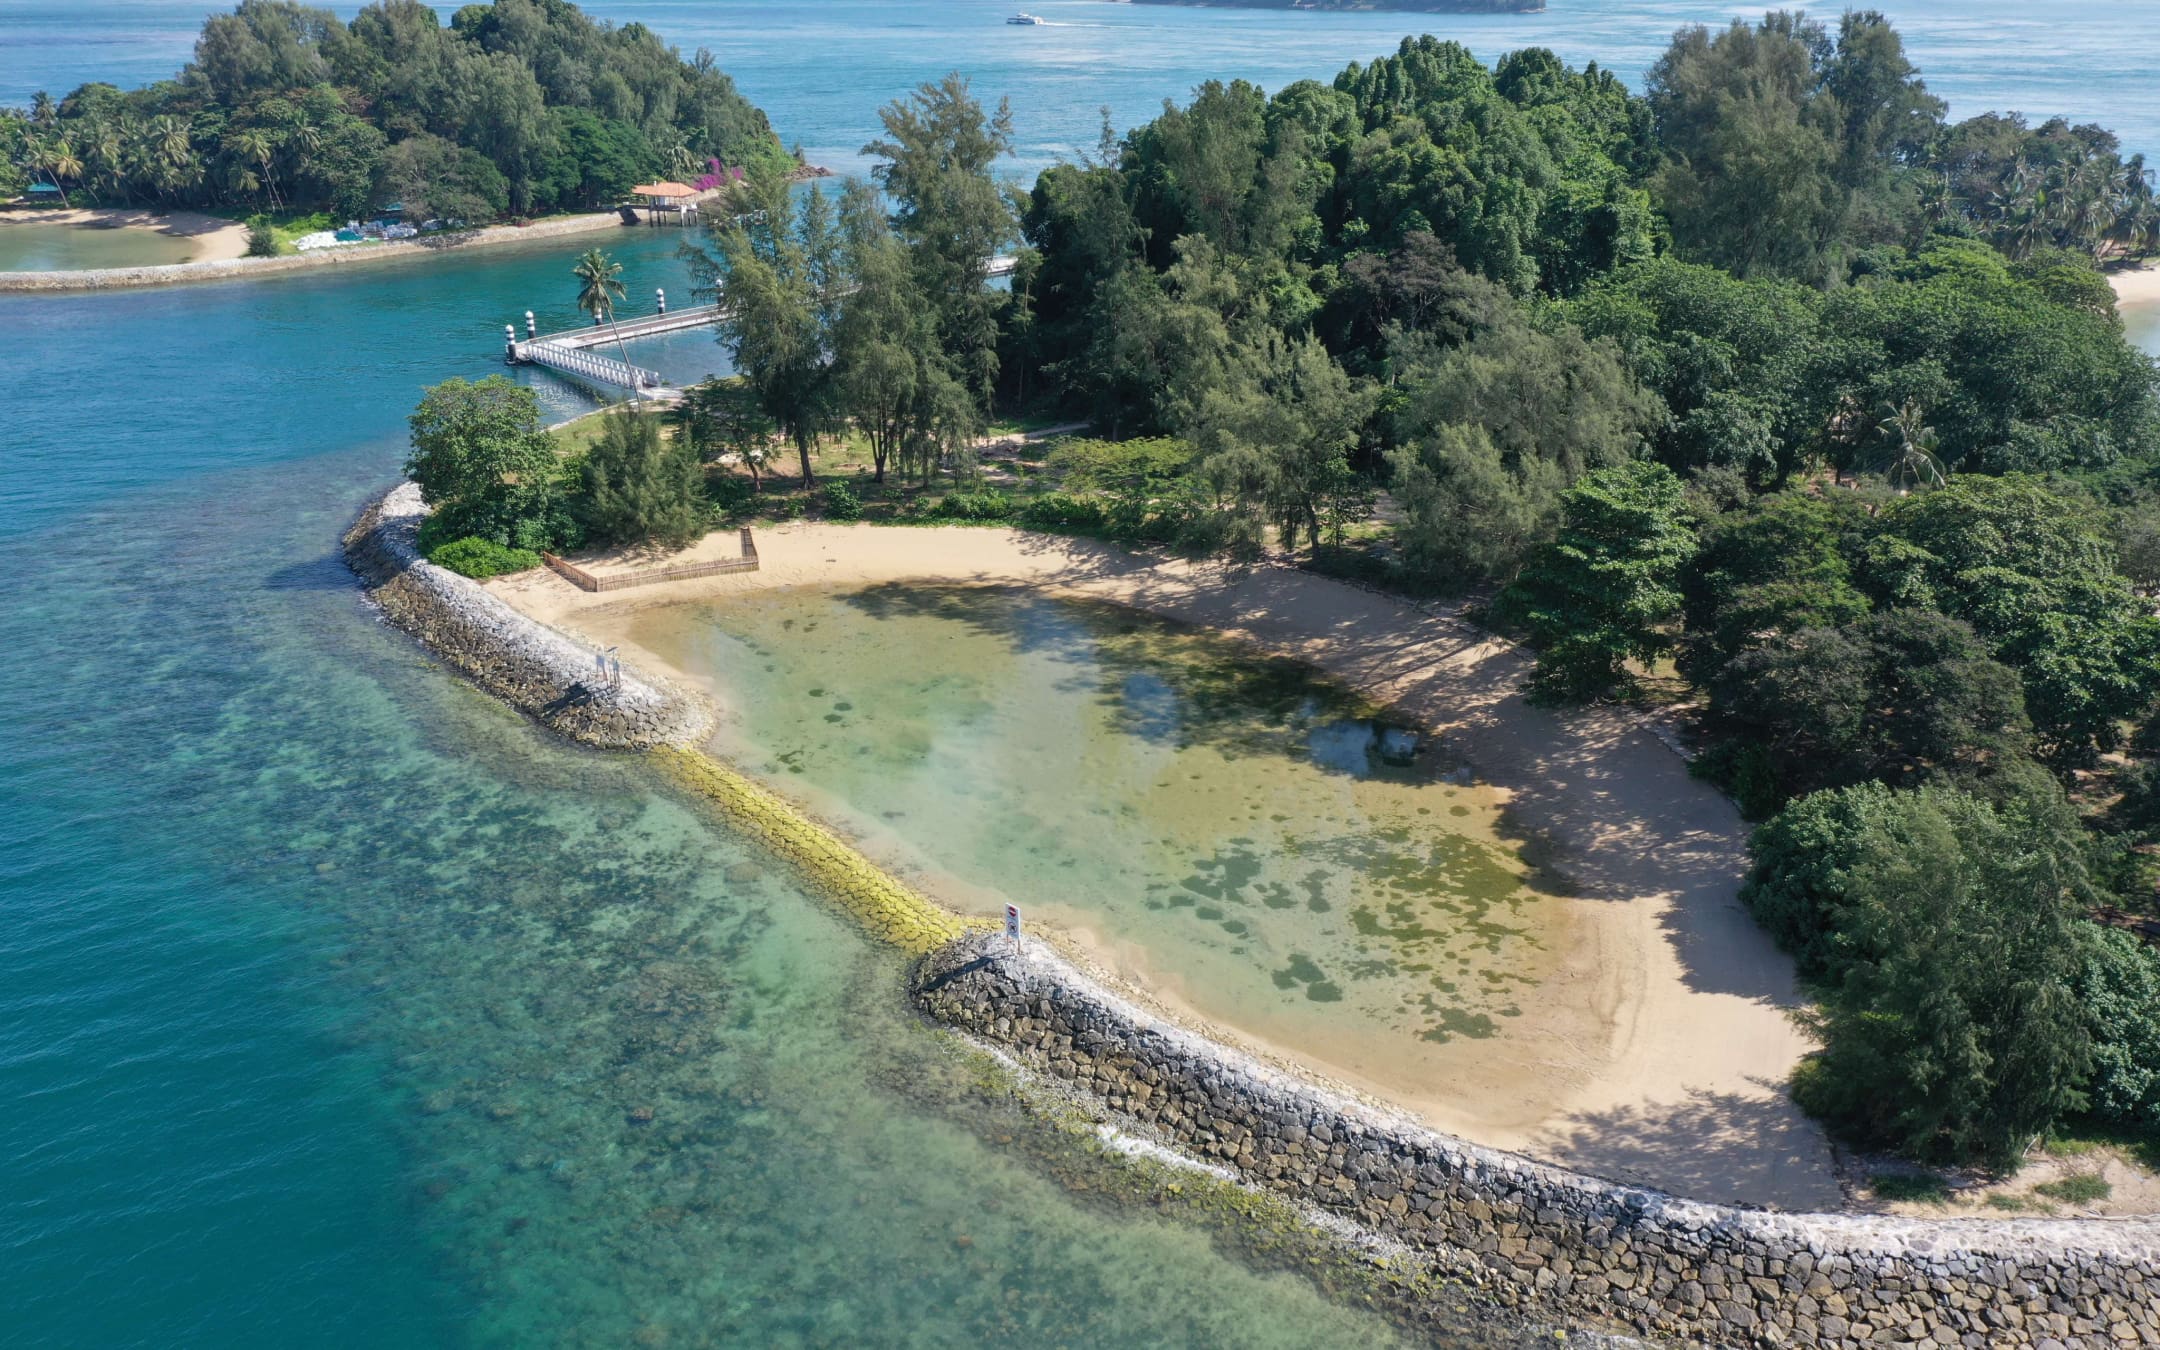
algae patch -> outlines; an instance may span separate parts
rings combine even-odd
[[[736,823],[796,866],[810,881],[829,894],[879,938],[911,954],[920,956],[961,935],[971,924],[888,875],[852,847],[774,793],[699,751],[667,747],[651,752],[663,769],[693,792],[717,804]]]

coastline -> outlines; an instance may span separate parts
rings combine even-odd
[[[427,259],[438,255],[583,234],[611,228],[640,228],[623,224],[618,213],[608,212],[545,219],[523,226],[499,225],[417,239],[387,242],[267,258],[241,256],[132,267],[37,272],[0,272],[0,292],[60,292],[126,289],[259,278],[321,269]],[[239,230],[244,254],[245,228]]]
[[[709,709],[667,685],[627,671],[617,693],[582,689],[592,650],[484,587],[419,560],[411,536],[425,510],[409,482],[370,502],[344,540],[346,557],[387,617],[489,690],[559,730],[596,744],[648,749],[655,764],[816,880],[834,872],[833,898],[914,959],[909,989],[919,1011],[980,1051],[1017,1097],[1043,1086],[1094,1116],[1105,1141],[1119,1134],[1196,1166],[1252,1197],[1235,1211],[1287,1201],[1304,1229],[1387,1275],[1426,1269],[1404,1293],[1429,1305],[1464,1297],[1540,1319],[1556,1316],[1717,1344],[1805,1344],[1849,1350],[1884,1342],[2089,1347],[2160,1342],[2160,1220],[1922,1219],[1843,1213],[1783,1213],[1704,1202],[1552,1165],[1431,1130],[1399,1108],[1346,1093],[1323,1079],[1267,1063],[1205,1032],[1180,1026],[1036,940],[1020,947],[936,907],[779,797],[694,748],[707,735]],[[1171,565],[1058,539],[1026,539],[1051,557],[1077,548],[1105,577],[1164,571]],[[1236,590],[1255,576],[1188,567],[1202,578],[1157,578],[1164,589]],[[813,559],[786,548],[777,585],[800,584]],[[1014,538],[1014,531],[885,531],[892,535]],[[661,585],[679,592],[744,578],[740,573]],[[583,693],[576,719],[563,719],[556,688]],[[1456,630],[1460,650],[1512,649]],[[833,526],[796,530],[828,548],[838,544]]]
[[[1806,1210],[1843,1204],[1823,1135],[1784,1095],[1781,1082],[1810,1046],[1787,1014],[1801,1004],[1790,966],[1734,898],[1745,864],[1746,827],[1725,797],[1689,777],[1681,760],[1621,712],[1561,716],[1525,706],[1516,693],[1528,663],[1511,647],[1457,620],[1303,573],[1268,568],[1244,573],[1139,555],[1087,541],[992,529],[795,525],[760,534],[761,570],[591,594],[547,572],[492,579],[484,587],[540,623],[623,650],[626,659],[716,703],[716,690],[634,641],[634,616],[650,609],[780,587],[841,587],[911,579],[1022,587],[1117,603],[1211,629],[1304,662],[1434,730],[1505,797],[1511,826],[1557,845],[1579,895],[1565,901],[1570,943],[1556,958],[1533,1029],[1461,1047],[1444,1082],[1350,1066],[1312,1049],[1269,1045],[1234,1025],[1226,1030],[1254,1048],[1412,1111],[1433,1128],[1579,1169],[1723,1201]],[[1196,1021],[1174,978],[1138,953],[1081,928],[1060,931],[1086,960],[1154,1003]],[[980,898],[928,875],[919,879],[939,900],[978,914]],[[847,831],[878,863],[909,862],[867,830]]]
[[[149,232],[190,242],[195,254],[181,265],[225,262],[245,257],[248,242],[246,226],[229,219],[186,210],[159,211],[137,208],[56,208],[0,209],[0,231],[12,225],[60,225],[88,229]],[[46,273],[0,273],[0,276],[42,275]]]

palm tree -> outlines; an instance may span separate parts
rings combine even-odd
[[[595,247],[581,255],[573,267],[572,275],[582,283],[577,302],[580,310],[591,314],[595,327],[605,321],[610,324],[620,357],[626,367],[631,366],[618,327],[613,324],[614,304],[626,296],[626,289],[618,279],[623,269],[602,250]],[[633,374],[631,387],[633,400],[642,398]]]
[[[49,130],[57,123],[57,111],[51,96],[46,91],[38,91],[33,97],[31,113],[31,122],[42,130]]]
[[[55,184],[64,190],[68,180],[80,180],[84,172],[83,160],[69,141],[62,138],[53,149],[50,161],[50,168],[55,178]]]
[[[236,133],[229,142],[231,152],[243,162],[251,166],[250,176],[255,178],[267,189],[272,209],[278,209],[281,205],[272,169],[276,149],[269,137],[259,130],[250,129]]]
[[[1879,432],[1891,444],[1882,459],[1885,475],[1893,485],[1903,485],[1900,489],[1929,484],[1940,486],[1946,481],[1946,472],[1938,452],[1939,441],[1935,429],[1924,424],[1924,413],[1916,399],[1908,398],[1899,406],[1884,405],[1880,413]]]

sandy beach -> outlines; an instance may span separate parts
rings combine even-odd
[[[2136,268],[2120,270],[2108,274],[2108,279],[2114,292],[2118,305],[2160,304],[2160,261],[2149,261]]]
[[[1114,602],[1213,629],[1313,664],[1439,733],[1506,802],[1510,826],[1558,846],[1560,866],[1575,883],[1565,949],[1553,954],[1532,1025],[1472,1052],[1446,1082],[1346,1071],[1319,1046],[1256,1046],[1416,1112],[1436,1128],[1594,1173],[1716,1201],[1828,1210],[1842,1205],[1826,1141],[1779,1088],[1809,1044],[1788,1015],[1800,1003],[1790,965],[1734,898],[1745,864],[1746,826],[1724,796],[1689,777],[1683,761],[1622,711],[1557,714],[1525,705],[1519,693],[1527,658],[1453,617],[1282,568],[1237,570],[1145,556],[1094,543],[1011,531],[800,524],[760,533],[761,570],[591,594],[544,570],[487,583],[520,610],[585,640],[622,644],[626,660],[714,696],[711,686],[630,641],[631,617],[647,609],[777,587],[845,587],[911,579],[1024,586]],[[1095,962],[1178,1010],[1176,980],[1149,969],[1147,956],[1085,934],[1069,934]],[[734,555],[736,537],[725,531],[670,562]]]
[[[64,225],[93,229],[142,230],[188,241],[193,248],[189,263],[220,262],[245,257],[247,246],[247,227],[231,220],[188,211],[155,212],[145,209],[99,209],[13,210],[0,214],[0,229],[9,224]]]
[[[69,271],[0,272],[0,291],[54,291],[119,289],[264,277],[327,268],[425,260],[455,251],[532,243],[567,236],[625,228],[618,214],[612,211],[553,217],[519,225],[501,225],[395,241],[264,258],[246,257],[246,227],[215,218],[176,212],[161,216],[149,212],[11,212],[6,218],[47,223],[67,223],[47,216],[141,216],[145,222],[193,220],[212,223],[238,235],[205,230],[203,247],[219,249],[182,263],[111,267]]]

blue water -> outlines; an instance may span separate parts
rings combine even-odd
[[[600,18],[644,22],[686,52],[709,46],[789,143],[842,172],[860,167],[859,148],[878,131],[875,108],[918,82],[958,68],[986,95],[1012,95],[1021,171],[1095,144],[1098,107],[1108,106],[1118,127],[1130,126],[1205,78],[1243,76],[1272,89],[1302,77],[1330,78],[1346,61],[1386,54],[1405,33],[1430,32],[1462,41],[1485,60],[1519,47],[1543,44],[1574,64],[1595,59],[1635,83],[1680,25],[1757,15],[1770,6],[1703,3],[1699,0],[1553,0],[1544,14],[1496,16],[1286,12],[1102,3],[1098,0],[1029,0],[1027,8],[1052,22],[1038,29],[1003,24],[1019,0],[603,0],[583,7]],[[1953,117],[2015,108],[2037,119],[2057,114],[2116,128],[2129,148],[2160,156],[2160,94],[2151,73],[2160,45],[2160,5],[2148,0],[2079,5],[2011,0],[1889,0],[1876,6],[1896,21],[1934,90],[1949,101]],[[134,85],[167,76],[186,60],[209,0],[10,0],[0,8],[0,102],[23,102],[39,87],[58,95],[89,78]],[[347,17],[360,6],[338,0],[327,7]],[[1809,6],[1832,20],[1843,6]]]
[[[1390,1325],[1183,1209],[1111,1202],[1059,1138],[985,1101],[901,1005],[899,967],[632,762],[567,748],[456,681],[369,614],[335,555],[335,538],[365,493],[396,475],[404,419],[425,383],[497,371],[501,325],[534,308],[549,325],[574,322],[567,244],[326,276],[115,295],[0,298],[0,586],[0,1218],[0,1344],[53,1347],[854,1344],[1289,1345],[1391,1341]],[[827,5],[596,6],[717,50],[788,136],[845,168],[885,96],[958,63],[1015,98],[1027,164],[1091,139],[1096,104],[1129,121],[1208,74],[1322,75],[1413,26],[1463,33],[1484,53],[1533,39],[1634,70],[1690,8],[1622,7],[1522,21],[1158,10],[1031,0],[1067,28],[1005,29],[999,4],[953,3],[932,13],[840,0]],[[2152,96],[2123,70],[2153,49],[2150,5],[2077,27],[2003,5],[1900,13],[1959,110],[2003,101],[2154,127]],[[0,9],[0,96],[165,75],[184,53],[204,3],[12,3]],[[634,294],[685,285],[671,233],[614,238]],[[682,379],[717,363],[709,344],[680,339],[639,355]],[[551,415],[585,407],[577,393],[529,371]],[[1973,92],[2000,62],[2004,98]]]

